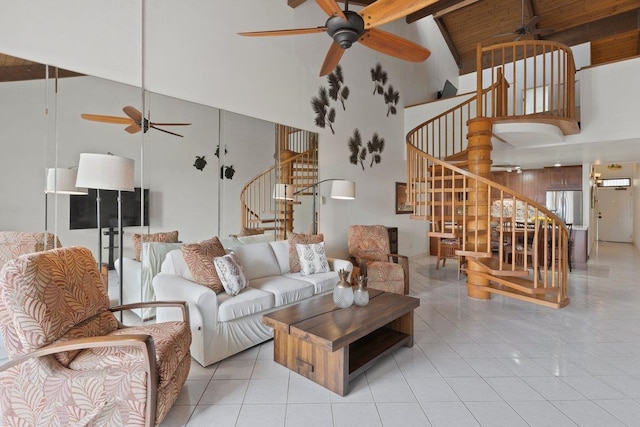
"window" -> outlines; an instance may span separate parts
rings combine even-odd
[[[630,180],[630,178],[617,178],[615,179],[601,179],[597,181],[597,185],[600,187],[628,187],[631,185]]]

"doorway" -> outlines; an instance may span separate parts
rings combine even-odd
[[[632,192],[631,187],[598,187],[598,202],[597,206],[598,218],[598,240],[602,241],[619,242],[623,242],[628,243],[632,242],[632,219],[633,215],[632,208]]]

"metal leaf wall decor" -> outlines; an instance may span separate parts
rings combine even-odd
[[[395,90],[391,84],[390,84],[385,92],[385,86],[387,83],[389,78],[387,72],[383,70],[381,64],[377,63],[375,67],[371,69],[371,78],[374,83],[373,96],[377,94],[383,96],[385,103],[387,106],[387,118],[390,114],[395,115],[397,111],[396,105],[398,104],[400,97],[399,92]]]
[[[320,86],[317,97],[312,97],[311,102],[312,108],[316,115],[315,120],[316,126],[324,128],[328,125],[334,135],[335,131],[332,125],[335,122],[336,114],[335,108],[331,107],[330,103],[330,99],[336,102],[340,102],[344,110],[346,110],[345,101],[348,99],[350,92],[349,88],[344,83],[344,78],[341,66],[339,65],[327,77],[329,88],[328,92],[324,86]]]
[[[385,144],[385,140],[376,133],[373,134],[372,139],[368,141],[366,145],[363,144],[362,138],[359,130],[355,129],[352,137],[349,138],[347,144],[350,151],[349,162],[354,165],[360,165],[363,171],[365,170],[365,161],[368,155],[372,158],[368,162],[370,169],[376,164],[381,163],[382,159],[381,155],[384,149]]]

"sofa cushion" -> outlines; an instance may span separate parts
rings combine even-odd
[[[250,281],[249,285],[253,288],[272,293],[275,297],[275,306],[277,307],[296,302],[314,295],[314,286],[309,282],[279,275],[278,276],[264,277]]]
[[[238,260],[244,269],[246,277],[249,281],[263,277],[276,276],[280,275],[280,269],[278,262],[272,249],[268,242],[264,242],[241,246],[235,252]]]
[[[319,273],[324,273],[330,271],[324,245],[324,242],[306,245],[297,243],[296,248],[298,255],[300,267],[300,273],[304,276]]]
[[[289,240],[278,240],[269,242],[272,249],[280,267],[280,274],[284,274],[289,273]]]
[[[282,276],[289,278],[309,282],[314,286],[316,294],[332,290],[339,281],[338,274],[336,271],[331,271],[324,273],[320,273],[304,276],[299,273],[288,273]]]
[[[132,234],[132,238],[134,249],[134,258],[139,262],[142,248],[142,242],[153,242],[174,243],[178,243],[178,231],[172,231],[170,232],[161,232],[150,234],[146,234],[142,235],[137,233]]]
[[[181,248],[184,259],[195,282],[208,287],[218,294],[225,290],[219,278],[213,261],[215,257],[220,257],[225,255],[226,251],[216,236],[208,240],[192,244],[185,244]]]
[[[275,307],[275,298],[273,293],[268,292],[258,289],[249,287],[244,289],[237,296],[232,296],[226,293],[222,293],[217,296],[218,306],[218,320],[222,322],[229,321],[249,315],[259,313]]]
[[[191,274],[180,249],[176,249],[178,250],[173,250],[168,253],[167,254],[161,266],[161,272],[178,276],[190,281],[195,282],[194,278]]]
[[[311,235],[292,233],[289,238],[289,267],[291,272],[299,272],[300,270],[299,260],[296,248],[296,244],[308,244],[319,243],[324,241],[323,234]]]
[[[216,271],[225,291],[229,294],[233,296],[237,295],[242,289],[246,288],[248,283],[241,265],[239,265],[234,254],[228,254],[221,257],[215,257],[213,261],[214,261]]]

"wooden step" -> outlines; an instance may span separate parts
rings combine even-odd
[[[557,288],[548,289],[543,287],[541,283],[538,282],[536,288],[536,282],[527,276],[528,277],[514,276],[509,277],[501,276],[492,276],[492,275],[480,272],[473,272],[477,277],[481,277],[497,284],[517,290],[520,293],[530,295],[557,294],[558,290]]]
[[[484,272],[492,276],[525,277],[529,275],[529,271],[527,270],[515,268],[512,264],[505,263],[503,262],[501,267],[499,261],[495,256],[490,258],[479,258],[476,260],[479,265],[484,268]]]
[[[464,161],[468,160],[468,150],[463,150],[448,156],[443,159],[448,162]]]
[[[478,289],[524,301],[552,308],[561,308],[567,306],[571,300],[567,297],[563,298],[560,302],[556,293],[550,292],[542,294],[536,294],[532,295],[527,293],[522,292],[514,288],[497,283],[491,283],[487,286],[477,286]],[[467,275],[477,275],[477,272],[466,270]],[[495,280],[495,278],[491,278],[490,280]]]

